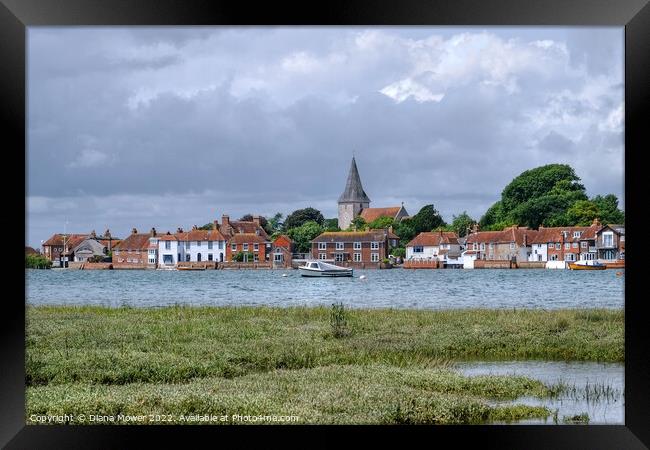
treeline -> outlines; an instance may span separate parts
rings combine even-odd
[[[391,253],[397,256],[405,256],[405,245],[421,232],[436,231],[454,231],[460,237],[466,236],[476,222],[483,231],[497,231],[513,225],[526,226],[536,229],[541,225],[548,227],[567,226],[589,226],[596,217],[603,223],[624,224],[624,212],[619,209],[617,196],[610,194],[588,198],[584,187],[571,166],[562,164],[550,164],[526,171],[515,178],[502,190],[501,199],[492,205],[478,221],[473,218],[465,211],[452,217],[452,222],[447,224],[432,204],[424,205],[416,215],[397,221],[387,217],[381,217],[369,223],[361,217],[356,217],[348,230],[361,230],[393,227],[393,231],[400,239],[400,246]],[[321,212],[311,207],[296,210],[284,218],[283,214],[278,212],[273,217],[260,217],[260,224],[273,239],[280,234],[287,234],[295,243],[297,252],[305,253],[311,251],[311,241],[325,231],[340,231],[337,218],[325,219]],[[238,219],[251,221],[253,216],[248,214]],[[213,226],[209,223],[200,228],[209,229]]]

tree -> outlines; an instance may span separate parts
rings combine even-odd
[[[325,231],[332,232],[341,231],[338,225],[338,220],[337,218],[334,218],[330,219],[325,219],[324,222],[324,227]]]
[[[368,225],[364,218],[360,216],[357,216],[352,220],[350,225],[349,230],[353,230],[362,231],[368,228]]]
[[[278,212],[273,216],[271,217],[266,219],[267,221],[268,229],[266,230],[268,234],[273,234],[280,230],[281,230],[283,224],[282,223],[283,214],[279,212]]]
[[[399,222],[397,222],[394,228],[394,232],[400,239],[400,246],[405,245],[415,237],[417,233],[411,219],[404,219]]]
[[[213,223],[208,223],[200,227],[197,228],[200,230],[212,230],[213,228]]]
[[[418,213],[410,219],[416,233],[433,231],[436,228],[447,225],[432,204],[423,206]]]
[[[466,211],[463,211],[459,216],[454,215],[451,225],[448,227],[449,231],[455,232],[459,237],[463,237],[467,234],[469,229],[477,222],[468,215]]]
[[[25,268],[40,269],[48,269],[52,267],[52,262],[42,255],[38,254],[29,254],[25,256]]]
[[[296,251],[300,253],[307,253],[311,251],[311,241],[313,240],[323,232],[323,226],[315,221],[308,221],[297,227],[290,228],[287,232],[288,236],[294,241],[296,247]]]
[[[612,194],[609,194],[604,196],[596,195],[591,201],[598,207],[598,217],[602,224],[624,224],[625,220],[625,213],[618,208],[618,200],[616,196]]]
[[[369,228],[372,229],[384,229],[393,226],[394,220],[393,218],[389,217],[379,217],[368,224]]]
[[[283,226],[285,230],[290,230],[288,229],[299,227],[305,223],[311,221],[313,221],[322,226],[324,222],[324,218],[321,212],[313,208],[309,207],[303,209],[299,209],[293,212],[286,217],[285,221]]]
[[[599,217],[599,208],[593,201],[587,200],[578,200],[569,208],[566,214],[567,221],[572,225],[581,226],[590,226],[594,219]]]

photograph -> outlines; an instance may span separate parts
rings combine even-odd
[[[26,425],[552,425],[625,425],[625,27],[613,26],[27,26],[25,38],[26,143],[25,226],[25,421]]]

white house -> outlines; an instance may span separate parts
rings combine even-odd
[[[437,231],[435,232],[422,232],[406,245],[406,260],[440,261],[447,265],[461,265],[461,251],[457,236],[455,232],[449,232]]]
[[[221,232],[217,229],[215,224],[212,230],[200,230],[195,226],[191,231],[183,232],[181,228],[174,234],[167,234],[158,237],[157,259],[159,268],[171,268],[176,266],[180,262],[224,262],[226,255],[226,239]],[[150,258],[152,253],[150,250]]]

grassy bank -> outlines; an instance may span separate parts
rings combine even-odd
[[[466,310],[444,311],[401,310],[348,310],[333,324],[330,308],[213,307],[209,308],[176,307],[156,309],[81,307],[28,307],[27,312],[27,413],[163,414],[295,414],[307,422],[400,423],[472,423],[549,415],[545,408],[489,406],[488,399],[515,398],[522,395],[550,396],[549,388],[535,381],[519,377],[464,377],[450,370],[452,360],[525,359],[623,361],[623,311],[599,310],[534,311],[530,310]]]

